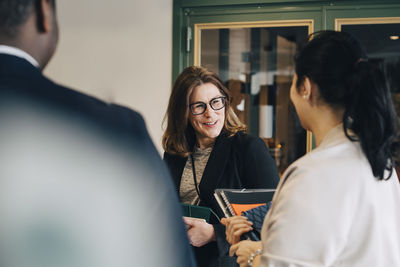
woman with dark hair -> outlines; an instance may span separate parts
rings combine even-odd
[[[231,107],[231,98],[228,90],[216,74],[201,67],[188,67],[178,77],[173,88],[166,115],[167,125],[162,142],[165,150],[164,159],[168,166],[175,183],[180,198],[183,203],[208,207],[212,209],[220,217],[224,216],[213,196],[215,188],[276,188],[279,178],[275,163],[272,159],[264,142],[260,138],[252,137],[243,131],[247,128],[237,117]],[[195,219],[185,218],[188,229],[189,240],[195,248],[196,258],[199,266],[237,266],[234,258],[228,256],[229,246],[225,239],[225,227],[219,223],[217,218],[212,217],[209,223]]]
[[[304,47],[300,48],[295,59],[296,70],[291,89],[290,96],[304,128],[313,132],[317,148],[292,164],[284,173],[273,199],[272,206],[265,219],[262,231],[262,242],[239,241],[237,237],[248,230],[244,227],[248,222],[242,217],[224,219],[223,223],[227,226],[227,239],[232,244],[230,252],[237,255],[241,266],[400,266],[400,187],[394,167],[394,158],[396,151],[397,129],[397,119],[393,107],[390,94],[381,71],[367,60],[359,44],[351,35],[342,32],[325,31],[313,34]]]

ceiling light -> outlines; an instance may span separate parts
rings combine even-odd
[[[400,37],[396,35],[393,35],[389,37],[391,40],[398,40]]]

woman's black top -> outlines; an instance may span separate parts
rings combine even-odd
[[[205,206],[211,208],[221,218],[225,217],[214,197],[214,190],[218,188],[223,188],[238,189],[245,188],[249,189],[264,188],[276,188],[279,181],[279,177],[275,163],[262,139],[247,134],[243,132],[238,132],[232,137],[222,134],[217,138],[204,171],[199,187],[200,191],[200,206]],[[233,257],[229,257],[229,245],[225,238],[225,227],[218,222],[218,219],[211,217],[210,222],[214,226],[216,241],[199,248],[195,248],[196,259],[199,267],[221,266],[225,267],[230,266],[237,266]],[[182,173],[188,158],[164,153],[164,159],[169,169],[176,186],[176,192],[179,192]]]

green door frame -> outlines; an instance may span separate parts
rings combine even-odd
[[[283,20],[314,19],[314,31],[329,29],[335,30],[335,18],[390,17],[400,17],[400,7],[399,0],[338,0],[330,1],[308,0],[208,0],[174,0],[173,5],[173,55],[172,80],[174,81],[180,72],[186,67],[193,64],[194,56],[194,46],[193,42],[194,38],[194,24],[201,23],[234,22],[266,21],[273,20]]]

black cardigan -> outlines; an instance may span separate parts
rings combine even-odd
[[[279,181],[279,177],[275,163],[269,153],[264,141],[257,137],[251,136],[243,132],[240,132],[231,137],[222,134],[217,138],[204,171],[201,181],[199,185],[200,191],[200,206],[205,206],[211,208],[221,218],[225,216],[220,209],[213,195],[216,188],[246,188],[250,189],[259,188],[276,188]],[[217,219],[210,219],[211,223],[213,223],[217,242],[212,242],[200,248],[195,249],[197,259],[199,266],[234,266],[234,259],[228,255],[229,245],[226,241],[225,236],[225,230],[223,226],[219,224]],[[181,178],[187,158],[164,153],[164,159],[174,180],[177,192],[179,192]]]

